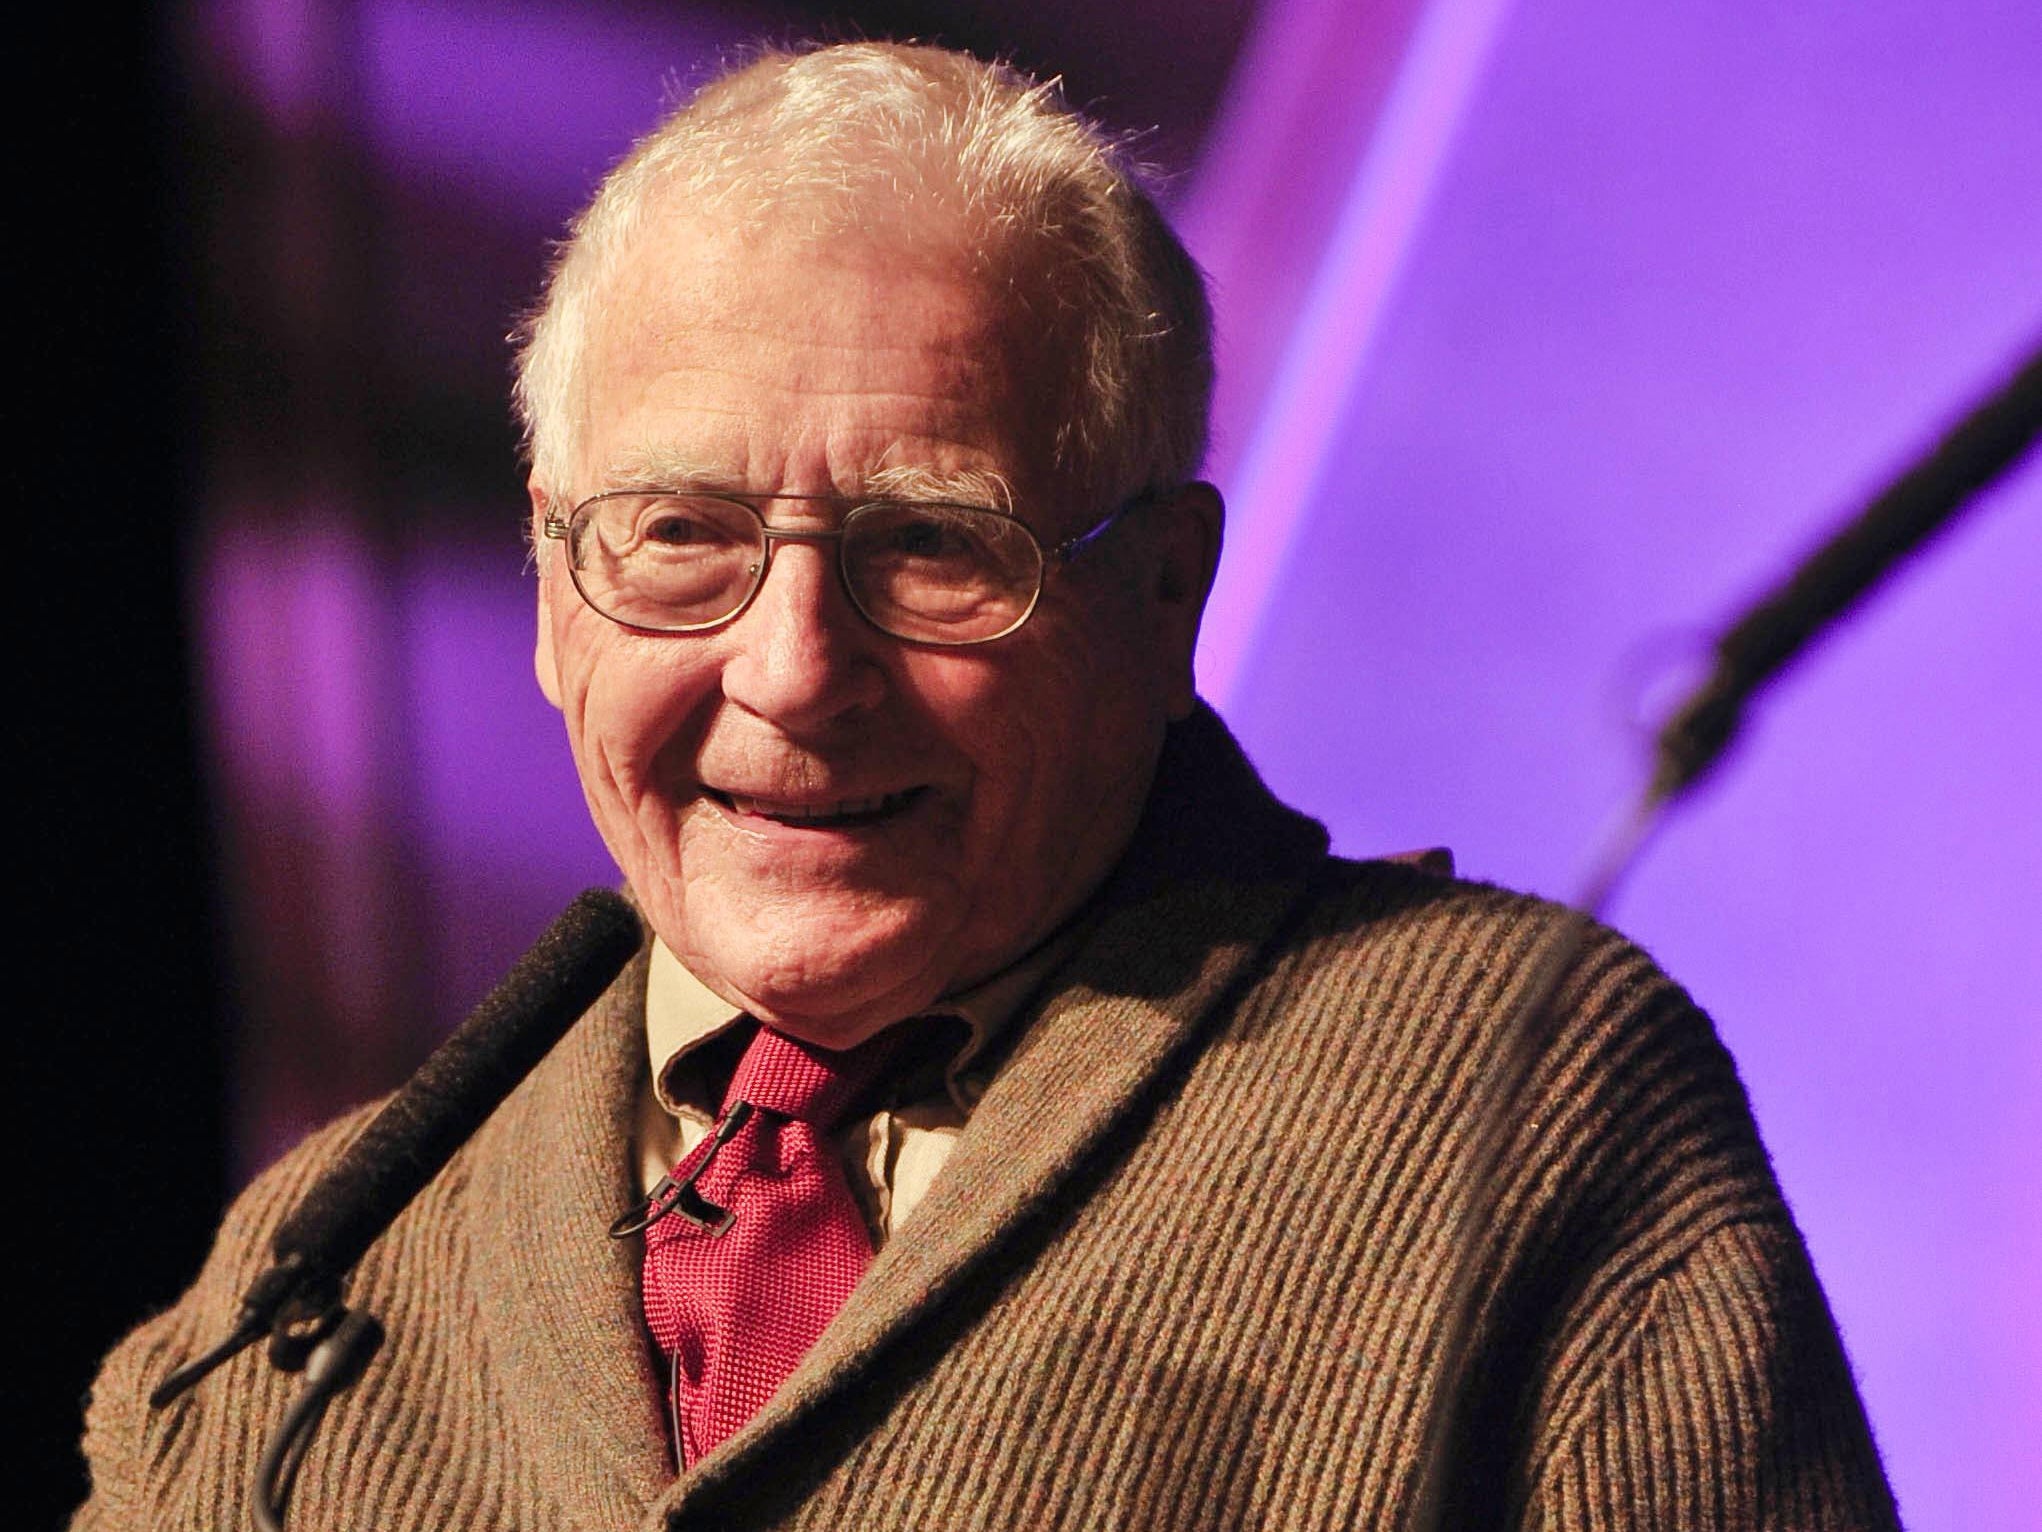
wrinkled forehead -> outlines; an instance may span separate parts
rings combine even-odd
[[[769,371],[790,397],[826,397],[834,390],[852,391],[868,374],[921,399],[917,410],[941,435],[949,419],[968,429],[996,416],[1015,452],[1009,494],[1047,493],[1060,412],[1069,405],[1066,357],[1042,283],[1018,254],[970,239],[958,221],[882,205],[858,222],[793,204],[755,220],[724,220],[676,197],[656,207],[611,261],[598,290],[583,360],[581,405],[589,447],[608,453],[657,451],[665,443],[607,440],[611,413],[664,369],[690,370],[715,388],[719,369]],[[866,471],[913,464],[878,456]],[[601,457],[582,466],[601,474],[616,466]]]

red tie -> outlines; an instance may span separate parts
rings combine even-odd
[[[736,1067],[716,1129],[684,1158],[654,1198],[668,1210],[647,1229],[642,1289],[649,1328],[672,1362],[671,1406],[680,1461],[691,1465],[746,1423],[778,1389],[834,1317],[871,1260],[872,1242],[828,1137],[883,1066],[896,1040],[887,1033],[838,1054],[760,1028]]]

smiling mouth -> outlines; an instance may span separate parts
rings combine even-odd
[[[880,823],[902,812],[923,796],[927,789],[919,786],[899,792],[879,796],[799,803],[756,797],[704,788],[705,795],[731,812],[744,817],[764,818],[791,827],[841,829]]]

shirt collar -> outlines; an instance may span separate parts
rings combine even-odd
[[[714,1117],[717,1103],[705,1099],[697,1070],[684,1067],[703,1050],[748,1019],[694,975],[657,936],[652,943],[646,988],[646,1036],[654,1095],[670,1115],[706,1121]],[[968,1115],[985,1089],[989,1052],[1042,982],[1075,943],[1075,934],[1067,927],[1010,966],[974,988],[935,1003],[929,1013],[956,1017],[965,1025],[966,1040],[944,1067],[943,1086],[960,1112]]]

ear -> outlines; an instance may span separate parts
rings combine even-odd
[[[534,668],[539,687],[549,702],[558,709],[562,706],[553,634],[553,611],[554,585],[560,576],[556,567],[561,558],[547,549],[542,533],[548,503],[546,494],[534,480],[528,480],[528,495],[532,509],[533,554],[536,567],[537,613]]]
[[[1223,539],[1224,505],[1215,486],[1198,480],[1180,487],[1156,502],[1146,511],[1154,557],[1151,597],[1160,674],[1158,678],[1171,720],[1187,717],[1196,704],[1193,660],[1203,611],[1214,580]]]

